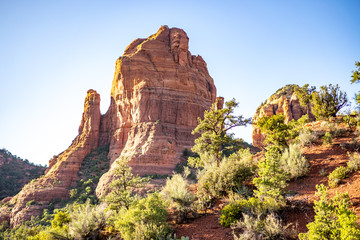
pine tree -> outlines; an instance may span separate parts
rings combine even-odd
[[[265,158],[260,161],[258,167],[258,177],[253,179],[253,182],[257,189],[258,190],[254,190],[255,196],[260,199],[272,198],[280,202],[284,201],[284,196],[283,198],[284,191],[287,185],[288,185],[286,181],[289,179],[289,175],[285,172],[281,166],[281,162],[280,161],[281,157],[280,153],[276,147],[270,147],[265,154]]]
[[[194,165],[200,166],[204,163],[201,163],[201,156],[207,154],[214,157],[219,167],[223,154],[223,152],[229,148],[235,141],[229,131],[230,130],[238,126],[245,126],[251,122],[251,118],[247,119],[242,116],[243,115],[238,116],[234,115],[234,110],[239,104],[233,99],[225,103],[226,107],[221,109],[222,108],[217,108],[217,103],[213,104],[210,110],[204,112],[204,119],[198,118],[198,125],[192,132],[192,134],[200,134],[200,136],[195,140],[195,144],[192,150],[200,155],[200,158],[192,159],[190,161],[196,162]]]
[[[313,100],[314,107],[313,108],[313,113],[317,119],[333,117],[335,117],[338,112],[342,108],[346,105],[348,101],[346,92],[341,91],[337,83],[336,85],[329,84],[328,86],[321,86],[319,92],[313,92],[312,96]]]
[[[355,65],[358,68],[355,70],[351,72],[353,73],[352,76],[351,83],[358,83],[360,80],[360,62],[357,61],[356,60]],[[355,98],[358,104],[360,104],[360,93],[358,93]]]
[[[128,166],[129,159],[122,157],[114,163],[116,169],[114,175],[116,179],[111,182],[110,187],[111,192],[105,197],[105,202],[110,203],[111,208],[118,210],[122,207],[129,209],[130,205],[136,200],[136,195],[133,194],[133,188],[141,187],[144,183],[148,181],[146,178],[142,178],[138,176],[134,176],[131,172],[132,168]]]

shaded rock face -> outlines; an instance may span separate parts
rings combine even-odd
[[[18,225],[34,216],[41,214],[42,210],[47,207],[50,202],[56,199],[59,200],[68,198],[69,194],[69,188],[74,187],[78,178],[78,171],[85,156],[92,150],[97,148],[98,144],[100,124],[101,115],[100,114],[100,97],[95,90],[89,90],[85,99],[84,110],[79,130],[79,135],[73,141],[69,148],[59,155],[50,160],[49,166],[45,173],[45,175],[25,185],[19,193],[8,202],[13,206],[11,211],[0,210],[0,220],[8,219],[12,228]]]
[[[294,88],[299,87],[296,85],[287,85],[279,90],[268,99],[265,102],[265,103],[258,107],[254,116],[252,120],[253,124],[253,131],[252,135],[253,145],[260,148],[264,147],[264,143],[265,137],[261,132],[260,128],[256,127],[256,122],[261,118],[265,116],[270,117],[273,115],[283,114],[285,118],[285,122],[288,122],[292,120],[297,120],[304,115],[308,113],[311,120],[315,119],[310,108],[309,113],[306,107],[301,106],[298,98],[295,92],[294,93]]]
[[[188,37],[183,30],[175,28],[170,29],[166,26],[162,26],[157,33],[145,39],[137,39],[128,46],[123,55],[116,62],[115,72],[111,92],[111,104],[109,109],[102,119],[100,140],[101,144],[110,143],[110,153],[111,163],[121,155],[131,158],[130,164],[133,168],[133,172],[139,174],[150,173],[167,174],[171,173],[185,148],[189,149],[193,146],[194,136],[190,132],[197,126],[197,117],[202,117],[205,110],[209,108],[216,98],[216,89],[207,69],[206,64],[200,56],[192,56],[188,49]],[[101,178],[97,190],[97,195],[101,196],[113,176],[113,168]]]
[[[193,147],[195,137],[190,132],[197,126],[197,117],[202,117],[205,110],[209,109],[216,99],[216,90],[213,80],[209,75],[205,61],[199,56],[192,56],[188,49],[188,37],[183,30],[176,28],[169,29],[166,25],[159,29],[157,33],[145,39],[138,39],[132,42],[126,49],[123,55],[116,61],[114,77],[111,90],[111,104],[106,114],[100,115],[100,96],[93,90],[89,90],[85,101],[83,117],[79,129],[79,134],[67,150],[50,160],[48,168],[44,176],[24,186],[21,192],[10,200],[12,207],[11,211],[0,209],[0,219],[9,220],[13,227],[35,215],[39,215],[43,208],[47,207],[50,202],[56,199],[65,199],[69,197],[69,189],[75,185],[78,178],[78,172],[82,162],[87,154],[92,150],[100,146],[109,145],[109,156],[112,163],[121,156],[128,157],[134,173],[139,174],[149,173],[170,174],[180,159],[183,149]],[[109,171],[101,177],[96,192],[99,197],[103,195],[113,178],[114,167],[110,167]],[[33,204],[25,204],[31,200]]]

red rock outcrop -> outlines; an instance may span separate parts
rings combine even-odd
[[[291,121],[292,119],[297,120],[307,113],[307,109],[301,106],[298,98],[294,90],[299,85],[287,85],[279,90],[268,99],[265,102],[265,103],[258,107],[254,116],[252,120],[253,124],[253,131],[252,135],[253,145],[256,147],[262,148],[264,145],[265,136],[262,134],[260,129],[256,126],[256,122],[263,116],[270,117],[273,115],[284,114],[285,120],[287,122]],[[310,119],[315,120],[310,108],[309,113]]]
[[[78,176],[78,171],[85,156],[92,150],[98,147],[99,132],[100,126],[100,97],[95,90],[89,90],[85,99],[84,110],[79,130],[79,135],[73,141],[70,147],[62,153],[50,161],[50,165],[43,176],[25,185],[21,191],[8,202],[13,206],[11,211],[0,211],[0,219],[9,219],[12,227],[18,226],[18,225],[34,216],[41,214],[42,210],[47,207],[50,202],[56,199],[59,200],[68,198],[69,194],[69,188],[75,186]]]
[[[123,55],[116,62],[115,71],[111,93],[111,104],[109,109],[102,119],[100,140],[102,144],[110,143],[110,157],[112,162],[120,156],[125,156],[131,159],[130,163],[134,172],[140,174],[147,173],[170,174],[180,159],[180,156],[185,148],[189,149],[193,146],[194,136],[190,132],[197,126],[197,117],[202,117],[205,110],[209,108],[216,98],[216,89],[207,69],[205,61],[199,56],[192,56],[188,49],[188,38],[185,32],[181,29],[162,26],[157,33],[145,39],[138,39],[132,42],[126,49]],[[113,168],[101,178],[97,190],[97,195],[101,196],[112,177]]]
[[[100,97],[95,91],[89,90],[85,102],[85,108],[78,135],[69,148],[59,155],[50,160],[45,176],[25,186],[20,193],[9,202],[14,206],[11,211],[4,215],[0,211],[0,219],[10,219],[11,225],[16,226],[33,215],[40,214],[41,210],[46,207],[49,202],[55,199],[64,199],[68,197],[70,187],[75,185],[78,178],[79,167],[87,154],[98,146],[109,145],[109,156],[112,163],[121,156],[128,157],[135,173],[140,174],[149,173],[170,174],[179,161],[185,147],[189,149],[194,145],[194,137],[190,132],[197,126],[197,117],[202,117],[205,110],[210,108],[216,98],[216,90],[213,80],[209,75],[205,61],[199,56],[192,56],[188,49],[188,38],[185,32],[181,29],[162,26],[157,33],[145,39],[138,39],[132,42],[125,50],[124,54],[116,61],[114,77],[111,90],[111,103],[107,113],[101,116],[99,107]],[[110,168],[108,172],[101,177],[96,192],[98,196],[102,196],[113,177],[114,168]],[[34,204],[26,204],[29,200]]]

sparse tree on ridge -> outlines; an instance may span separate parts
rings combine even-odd
[[[326,86],[321,86],[319,92],[313,92],[312,95],[314,105],[312,110],[314,115],[318,119],[324,118],[335,117],[338,112],[342,108],[346,105],[348,101],[346,92],[341,91],[338,84],[334,85],[330,84]]]
[[[305,84],[303,87],[295,88],[296,95],[297,95],[301,106],[306,108],[308,116],[310,113],[312,97],[312,93],[315,92],[316,88],[317,87],[313,86],[309,87],[309,84]]]
[[[355,64],[355,66],[358,68],[355,70],[351,72],[353,73],[352,76],[351,83],[358,83],[360,80],[360,62],[356,61]],[[360,93],[358,93],[359,94],[356,94],[355,99],[359,105],[360,103]]]
[[[200,134],[200,136],[195,140],[195,144],[192,150],[201,156],[205,154],[209,154],[215,158],[218,166],[219,166],[223,155],[224,150],[226,150],[231,143],[235,141],[229,133],[229,131],[235,127],[240,126],[245,126],[251,122],[251,118],[244,118],[242,115],[238,116],[234,115],[234,110],[239,104],[233,99],[225,103],[225,107],[221,109],[216,108],[217,103],[213,104],[210,110],[204,112],[204,119],[198,118],[198,125],[192,132],[192,134]],[[194,162],[198,162],[193,165],[202,166],[200,158],[196,158]]]

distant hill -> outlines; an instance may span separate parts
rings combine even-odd
[[[24,160],[11,153],[5,149],[0,149],[0,200],[6,197],[15,195],[20,191],[25,184],[29,182],[33,179],[37,178],[44,173],[46,167],[36,165],[32,163],[27,160]]]

